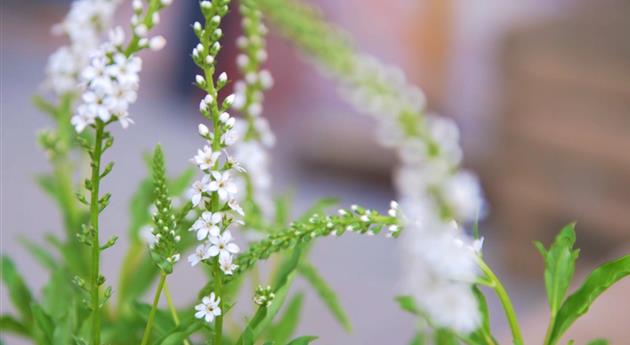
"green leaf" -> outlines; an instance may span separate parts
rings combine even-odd
[[[416,304],[415,300],[412,296],[404,295],[400,295],[402,296],[398,296],[394,299],[398,302],[400,308],[405,311],[412,314],[417,316],[421,316],[422,314],[420,310]]]
[[[56,321],[68,313],[69,305],[73,301],[75,294],[75,286],[70,276],[64,271],[60,269],[56,269],[51,275],[48,282],[43,289],[43,297],[42,306],[48,314]]]
[[[42,174],[35,177],[38,184],[42,189],[47,194],[58,202],[59,202],[59,197],[57,192],[58,188],[57,183],[53,175],[46,174]]]
[[[298,245],[292,252],[290,256],[283,261],[279,269],[273,285],[274,289],[275,297],[270,307],[261,306],[250,321],[247,326],[251,330],[254,341],[271,323],[283,304],[287,296],[290,287],[295,278],[299,262],[302,256],[302,247]],[[242,334],[239,339],[243,338],[244,334]]]
[[[237,344],[240,345],[253,345],[254,343],[254,337],[252,329],[248,326],[244,331],[242,336],[240,340]]]
[[[154,324],[153,331],[158,337],[162,337],[166,335],[168,331],[175,329],[176,327],[172,318],[169,313],[158,308],[154,320]],[[147,322],[152,306],[150,305],[138,302],[134,302],[134,310],[141,319],[145,322]]]
[[[275,202],[275,226],[279,228],[285,227],[288,224],[291,211],[290,202],[293,199],[291,194],[287,194],[277,198]]]
[[[28,325],[32,319],[32,315],[31,304],[33,299],[31,293],[21,275],[17,271],[14,264],[11,259],[6,256],[2,256],[1,260],[2,274],[2,279],[8,291],[10,299],[15,308],[20,312],[23,320]]]
[[[185,340],[198,330],[202,328],[202,323],[191,320],[189,322],[185,322],[170,332],[166,334],[162,340],[160,340],[155,344],[166,345],[177,345],[182,344],[184,340]]]
[[[314,266],[304,260],[299,266],[298,271],[310,284],[315,290],[320,298],[324,303],[335,318],[340,324],[346,332],[350,333],[352,329],[349,319],[333,289],[328,284],[319,274]]]
[[[35,106],[41,111],[49,115],[54,118],[58,117],[57,116],[58,110],[56,106],[46,100],[42,97],[38,95],[36,95],[32,97],[32,101]]]
[[[292,298],[287,305],[286,309],[278,322],[271,327],[269,331],[269,338],[272,338],[276,342],[281,344],[286,342],[294,333],[299,323],[301,310],[302,308],[304,296],[301,292]]]
[[[545,262],[545,285],[552,318],[555,316],[563,301],[569,285],[572,279],[575,267],[575,262],[579,254],[579,250],[574,250],[573,246],[575,242],[575,230],[574,232],[575,223],[568,225],[562,229],[547,252],[544,247],[540,242],[534,243],[543,257]]]
[[[57,261],[45,248],[38,244],[37,244],[26,238],[21,238],[20,242],[24,248],[28,250],[31,254],[38,262],[42,266],[50,271],[54,271],[59,267],[59,263]]]
[[[53,334],[53,343],[55,344],[73,345],[76,343],[74,335],[78,333],[82,324],[87,318],[89,314],[88,310],[81,305],[81,303],[75,300],[63,307],[63,315],[55,320],[55,328]]]
[[[587,345],[608,345],[609,343],[609,341],[605,339],[598,338],[598,339],[593,340],[588,343]]]
[[[314,341],[315,340],[319,338],[315,336],[302,336],[297,338],[296,338],[286,344],[289,345],[307,345]]]
[[[555,344],[566,330],[572,325],[574,321],[587,312],[594,301],[600,295],[607,289],[621,279],[630,275],[630,254],[602,265],[593,271],[586,279],[579,289],[569,296],[558,311],[551,334],[549,344]]]
[[[54,327],[54,323],[52,319],[45,311],[40,305],[33,303],[31,307],[34,323],[33,328],[33,332],[36,338],[40,340],[40,342],[47,344],[53,344],[52,340],[53,338]]]
[[[446,329],[438,329],[435,334],[435,344],[438,345],[458,345],[459,343],[458,339],[456,334],[450,330]]]
[[[477,285],[473,285],[472,289],[477,301],[480,313],[482,317],[482,322],[479,328],[474,332],[468,336],[467,340],[471,343],[477,345],[486,345],[497,344],[497,340],[493,338],[490,326],[490,322],[488,305],[485,297],[483,293]]]
[[[410,342],[409,344],[412,345],[423,345],[426,343],[425,338],[425,334],[421,332],[417,332]]]
[[[0,329],[1,333],[11,333],[20,335],[25,336],[29,336],[30,334],[28,327],[21,322],[17,320],[13,317],[9,315],[2,315],[0,318]]]

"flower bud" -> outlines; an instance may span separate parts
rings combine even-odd
[[[149,42],[149,48],[154,51],[158,51],[164,48],[166,44],[166,39],[162,36],[156,36],[152,38],[151,38]]]
[[[199,124],[198,127],[198,131],[200,135],[204,137],[208,135],[209,131],[209,129],[206,125],[202,124]]]

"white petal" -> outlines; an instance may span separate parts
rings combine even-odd
[[[234,254],[238,253],[239,251],[239,247],[234,243],[229,243],[228,245],[227,243],[226,249],[230,252]]]
[[[218,247],[214,246],[211,246],[208,251],[208,255],[212,257],[219,255],[219,251]]]

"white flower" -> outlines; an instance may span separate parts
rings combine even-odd
[[[259,73],[259,80],[261,85],[264,89],[268,89],[272,87],[274,82],[270,72],[267,70],[261,70]]]
[[[159,242],[159,237],[158,237],[153,233],[153,229],[150,227],[146,227],[141,230],[140,234],[141,238],[149,247],[149,248],[153,249],[155,245]]]
[[[138,83],[139,79],[139,73],[142,67],[142,60],[138,57],[132,56],[127,58],[123,53],[118,53],[113,56],[113,64],[109,65],[106,69],[108,75],[116,79],[121,83],[134,85]]]
[[[239,267],[233,263],[233,256],[231,255],[224,255],[219,257],[219,263],[220,267],[224,274],[228,275],[232,275],[234,270]]]
[[[194,253],[192,254],[188,257],[188,261],[193,267],[195,266],[200,262],[204,260],[209,258],[210,256],[208,253],[208,246],[205,244],[200,244],[202,245],[197,246]]]
[[[156,37],[152,37],[149,41],[149,48],[154,51],[158,51],[164,48],[166,44],[166,39],[162,36],[154,36]]]
[[[212,213],[206,210],[196,222],[192,225],[191,231],[196,231],[198,240],[203,240],[209,235],[213,237],[219,236],[220,232],[219,224],[221,223],[223,218],[223,214],[219,212]]]
[[[76,132],[80,133],[88,126],[94,123],[95,121],[94,117],[90,114],[88,105],[82,104],[77,108],[77,112],[71,119],[71,123],[74,127]]]
[[[111,85],[102,84],[97,87],[93,87],[83,94],[82,99],[88,107],[84,109],[91,114],[89,115],[95,118],[97,117],[106,122],[110,120],[112,115],[109,108],[106,103],[111,91]]]
[[[470,249],[476,254],[480,254],[482,250],[484,241],[484,237],[480,237],[480,238],[474,240],[472,244],[470,245]]]
[[[195,316],[198,319],[205,319],[206,322],[213,322],[215,317],[221,315],[220,303],[220,299],[215,296],[214,291],[210,295],[202,298],[202,303],[195,306],[196,311]]]
[[[143,37],[148,33],[148,29],[146,25],[142,24],[138,24],[134,29],[134,33],[138,36]]]
[[[416,297],[422,301],[421,305],[430,316],[433,322],[437,325],[452,329],[460,334],[466,335],[476,330],[479,326],[481,320],[476,299],[469,285],[465,284],[454,284],[447,282],[431,282],[429,286],[418,290]]]
[[[195,206],[199,206],[203,199],[203,193],[209,192],[208,186],[209,182],[209,178],[206,174],[201,181],[195,181],[192,186],[192,187],[189,191],[189,196],[194,207]]]
[[[213,168],[217,161],[220,156],[220,152],[213,152],[211,147],[206,145],[203,149],[199,149],[196,156],[193,158],[194,162],[198,165],[201,170],[209,170]]]
[[[237,56],[236,62],[238,67],[242,69],[243,68],[249,63],[249,57],[248,59],[247,55],[241,54]]]
[[[463,171],[449,178],[445,184],[444,189],[444,197],[449,206],[452,207],[458,218],[467,221],[473,221],[481,211],[483,200],[481,189],[478,179],[471,173]]]
[[[143,5],[141,0],[133,0],[132,3],[132,9],[137,12],[139,12],[143,10]]]
[[[246,169],[241,165],[239,161],[235,159],[225,151],[224,153],[226,157],[227,161],[227,165],[228,163],[231,167],[233,169],[241,173],[246,171]]]
[[[109,37],[109,43],[116,47],[118,47],[122,46],[125,40],[125,34],[123,28],[119,26],[117,26],[111,30],[110,31],[108,35]]]
[[[230,208],[231,209],[239,214],[239,215],[244,216],[244,212],[242,208],[236,199],[231,199],[230,201],[229,199],[228,205]]]
[[[135,102],[137,98],[137,93],[134,86],[129,84],[121,83],[112,83],[112,87],[109,91],[109,95],[105,98],[104,102],[111,112],[115,114],[123,113],[128,110],[129,105]]]
[[[217,171],[212,171],[211,173],[213,180],[209,185],[209,191],[216,192],[221,200],[226,200],[230,197],[235,195],[237,192],[236,186],[231,179],[228,171],[222,173]]]
[[[208,251],[210,256],[214,257],[218,255],[220,258],[223,257],[238,253],[240,248],[234,243],[230,241],[233,239],[229,230],[218,236],[208,238],[211,245]]]
[[[131,124],[135,124],[134,123],[133,119],[129,117],[129,113],[126,111],[124,111],[124,112],[117,115],[118,120],[123,128],[124,129],[128,128]]]
[[[88,83],[92,83],[100,79],[106,78],[107,63],[107,59],[105,55],[99,50],[97,53],[90,57],[89,64],[82,70],[81,75],[84,82]]]
[[[222,143],[227,146],[230,146],[237,142],[239,138],[238,135],[237,131],[233,129],[229,129],[224,133],[222,134],[221,139]]]

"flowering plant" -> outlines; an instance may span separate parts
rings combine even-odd
[[[52,173],[38,177],[39,185],[55,199],[63,216],[66,238],[47,237],[59,255],[31,241],[24,245],[51,274],[40,298],[35,298],[9,257],[2,257],[2,276],[17,314],[1,316],[0,328],[42,344],[254,344],[263,340],[277,344],[307,344],[316,338],[309,335],[292,339],[301,309],[301,294],[288,300],[289,289],[298,274],[308,281],[337,320],[348,331],[351,325],[332,289],[307,258],[314,238],[348,234],[404,236],[406,294],[396,298],[402,308],[418,317],[418,329],[412,343],[467,344],[497,344],[491,330],[483,286],[495,291],[502,303],[516,344],[524,344],[513,306],[501,282],[482,258],[483,240],[475,226],[470,236],[463,227],[475,223],[484,204],[480,186],[473,174],[462,169],[457,127],[446,118],[425,115],[425,101],[421,90],[408,84],[400,72],[354,50],[340,31],[325,22],[317,10],[296,0],[241,0],[239,5],[244,35],[236,42],[241,52],[236,59],[242,79],[232,83],[225,72],[216,71],[222,36],[221,21],[232,7],[231,0],[199,1],[204,20],[191,26],[199,41],[191,56],[200,71],[193,81],[205,94],[198,107],[203,119],[196,131],[203,143],[191,160],[195,167],[175,177],[167,176],[164,153],[158,144],[150,159],[150,176],[141,183],[132,201],[128,251],[120,269],[119,285],[114,291],[100,271],[100,256],[117,243],[116,235],[102,243],[101,212],[109,205],[110,193],[101,194],[101,182],[113,169],[113,163],[103,164],[104,155],[114,142],[110,125],[116,121],[126,130],[133,122],[128,113],[138,94],[143,50],[159,51],[166,43],[163,37],[149,35],[172,0],[134,0],[130,39],[122,27],[108,29],[119,0],[75,0],[66,19],[53,30],[68,37],[69,45],[58,49],[49,59],[46,84],[55,96],[53,102],[37,97],[34,103],[55,119],[56,128],[43,131],[38,137],[52,164]],[[276,141],[263,114],[264,91],[273,85],[271,73],[261,67],[267,58],[263,14],[341,85],[341,92],[362,111],[370,113],[382,123],[380,137],[383,144],[397,148],[402,164],[394,174],[400,202],[392,201],[386,214],[355,205],[331,215],[325,212],[334,202],[322,199],[303,215],[289,222],[287,199],[271,197],[268,150]],[[630,255],[598,267],[577,291],[566,297],[577,257],[574,226],[568,225],[549,248],[536,244],[545,260],[545,278],[551,318],[544,345],[558,344],[563,334],[604,290],[630,273]],[[201,267],[208,281],[191,292],[191,306],[175,307],[168,289],[168,279],[186,252],[188,265]],[[257,284],[251,300],[256,311],[240,324],[231,312],[248,277]],[[73,170],[88,161],[90,172],[80,188],[75,186]],[[262,285],[259,264],[273,255],[275,267]],[[151,305],[140,302],[157,279]],[[219,91],[232,86],[233,93],[221,99]],[[223,327],[227,319],[240,325],[236,328]],[[164,294],[168,310],[157,305]],[[183,194],[187,200],[182,204],[173,202]]]

